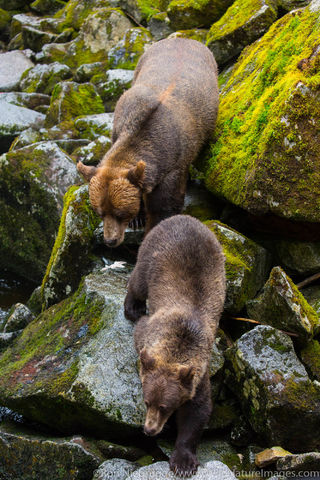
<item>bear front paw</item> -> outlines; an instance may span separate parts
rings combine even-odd
[[[146,301],[134,300],[131,299],[127,296],[125,300],[124,309],[125,317],[129,320],[135,322],[141,317],[146,314]]]
[[[196,455],[189,450],[183,449],[185,450],[175,450],[172,454],[169,462],[170,468],[176,476],[187,478],[195,474],[199,465]]]

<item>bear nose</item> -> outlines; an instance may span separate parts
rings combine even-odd
[[[156,429],[154,428],[149,428],[145,426],[144,429],[144,433],[148,436],[154,436],[156,432]]]
[[[104,239],[104,243],[109,247],[114,247],[117,243],[117,239]]]

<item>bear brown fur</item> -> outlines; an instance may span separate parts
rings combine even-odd
[[[147,411],[144,430],[147,435],[156,435],[162,430],[163,426],[172,413],[176,411],[178,431],[175,447],[170,460],[170,467],[177,475],[188,476],[196,471],[198,464],[196,456],[196,447],[204,426],[211,414],[211,393],[209,377],[209,365],[216,332],[224,303],[226,286],[224,265],[225,259],[220,245],[214,234],[198,220],[186,215],[178,215],[162,221],[148,233],[139,250],[137,262],[129,281],[127,295],[125,301],[125,314],[128,319],[138,321],[134,331],[135,345],[140,357],[140,374]],[[146,315],[146,300],[148,300],[148,315]]]
[[[217,66],[213,56],[209,49],[197,41],[180,38],[173,38],[160,41],[152,45],[142,56],[135,71],[132,87],[122,95],[116,105],[112,138],[112,146],[97,167],[87,166],[78,161],[78,169],[89,183],[89,193],[92,206],[103,219],[105,244],[116,248],[123,240],[125,228],[138,214],[143,200],[146,217],[146,232],[163,219],[181,212],[183,204],[189,166],[213,132],[218,110]]]

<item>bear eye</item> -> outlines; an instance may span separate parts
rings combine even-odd
[[[167,411],[167,407],[163,405],[161,405],[159,406],[159,410],[161,413],[165,413]]]

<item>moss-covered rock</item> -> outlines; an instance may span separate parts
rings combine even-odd
[[[86,277],[75,294],[71,297],[45,311],[25,328],[23,332],[0,357],[0,404],[22,413],[27,417],[65,432],[80,431],[84,428],[95,435],[110,439],[122,438],[142,427],[144,416],[144,405],[141,386],[136,363],[137,359],[132,336],[133,325],[123,317],[123,304],[128,276],[108,269],[105,273],[92,274]]]
[[[46,15],[53,14],[60,10],[66,6],[67,1],[61,0],[36,0],[30,4],[30,8],[36,12],[40,14],[44,14]]]
[[[248,299],[253,298],[264,283],[268,275],[270,258],[266,250],[258,245],[254,242],[227,226],[216,221],[206,221],[205,223],[216,235],[222,246],[226,261],[227,293],[225,305],[225,310],[231,313],[236,313],[241,311]]]
[[[47,308],[51,305],[58,302],[67,296],[77,288],[81,278],[88,270],[94,259],[92,251],[93,245],[93,233],[95,229],[99,224],[101,220],[93,211],[90,205],[88,195],[88,186],[71,187],[65,196],[64,203],[64,208],[61,219],[59,229],[43,281],[41,289],[42,301],[45,308]]]
[[[127,13],[139,24],[144,21],[148,21],[154,16],[166,10],[171,0],[110,0],[110,5],[120,8]]]
[[[33,0],[0,0],[0,8],[11,11],[16,10],[29,4]]]
[[[113,113],[103,113],[105,114],[91,115],[85,116],[78,118],[75,122],[75,127],[79,134],[82,138],[86,138],[91,140],[95,140],[101,136],[110,137],[111,135],[113,124]]]
[[[255,455],[255,463],[257,467],[262,468],[263,468],[269,465],[274,464],[278,461],[277,460],[291,454],[291,453],[279,446],[274,447],[270,448],[261,451]]]
[[[320,242],[305,242],[289,240],[274,241],[275,252],[282,264],[292,272],[307,275],[315,273],[320,270]]]
[[[175,30],[182,30],[197,27],[209,27],[213,22],[217,21],[232,3],[232,0],[189,0],[185,1],[177,0],[172,0],[169,5],[167,11],[171,27]]]
[[[10,13],[0,8],[0,33],[5,32],[3,31],[8,31],[12,16]]]
[[[170,35],[170,38],[177,38],[175,37],[182,38],[187,38],[198,41],[204,44],[205,44],[207,39],[208,31],[207,29],[202,29],[197,29],[183,30],[177,31],[175,32]]]
[[[316,472],[320,470],[320,452],[309,452],[304,454],[288,455],[278,460],[277,465],[277,470],[283,472],[294,472],[298,475],[301,475],[303,471],[305,477],[311,475]],[[305,474],[310,474],[306,475]]]
[[[270,445],[279,445],[291,451],[306,451],[319,448],[320,442],[319,430],[320,424],[320,389],[319,384],[310,380],[305,369],[296,356],[291,339],[285,334],[268,326],[259,326],[243,335],[227,353],[228,362],[226,371],[228,384],[241,401],[243,409],[253,429]]]
[[[71,159],[54,144],[49,142],[10,152],[0,158],[0,266],[32,280],[37,281],[41,280],[47,264],[58,226],[63,204],[63,196],[69,186],[80,180],[75,165]]]
[[[111,146],[111,138],[101,135],[95,140],[91,142],[87,145],[79,148],[75,150],[72,154],[72,158],[74,158],[77,162],[80,161],[87,165],[96,165],[100,162]]]
[[[270,212],[286,218],[316,222],[320,221],[319,161],[319,88],[320,84],[319,69],[320,50],[317,45],[320,31],[319,3],[315,0],[303,10],[294,11],[278,20],[263,37],[245,50],[233,70],[231,77],[222,92],[217,129],[218,140],[212,147],[212,152],[205,169],[206,185],[211,191],[252,212],[259,214]]]
[[[105,72],[107,63],[103,62],[93,62],[95,63],[82,64],[76,71],[74,76],[74,80],[77,82],[81,83],[89,81],[95,75],[103,74]]]
[[[292,281],[280,267],[274,267],[271,272],[268,280],[264,287],[262,292],[257,299],[252,300],[247,303],[247,309],[250,317],[262,323],[273,326],[273,327],[298,334],[300,339],[305,342],[311,339],[311,337],[319,331],[320,323],[318,316]]]
[[[263,35],[277,18],[277,11],[274,0],[236,0],[219,21],[212,25],[208,34],[207,41],[207,45],[213,53],[218,64],[223,64],[235,57],[248,45]]]
[[[139,465],[123,459],[117,458],[111,459],[113,460],[108,460],[100,465],[100,466],[95,472],[92,480],[127,480],[128,476],[132,473],[139,468]]]
[[[150,33],[146,28],[140,27],[136,27],[127,30],[119,42],[108,51],[108,59],[110,68],[134,69],[140,57],[144,52],[147,46],[152,43],[152,37]]]
[[[103,101],[105,109],[108,113],[114,111],[116,103],[124,91],[130,88],[133,78],[133,70],[117,69],[114,70],[108,70],[104,73],[100,73],[92,76],[91,81],[95,86],[97,90]]]
[[[27,71],[21,76],[20,85],[21,90],[30,93],[37,92],[46,94],[50,95],[57,83],[58,83],[72,76],[70,68],[67,66],[56,62],[48,65],[37,65]]]
[[[8,315],[8,317],[5,323],[3,331],[6,333],[8,332],[12,332],[23,329],[25,327],[34,319],[34,316],[27,306],[20,303],[16,303],[11,309]]]
[[[131,28],[132,24],[126,17],[121,10],[109,8],[101,8],[87,17],[81,27],[79,34],[76,39],[64,44],[49,44],[44,46],[42,52],[40,60],[46,62],[58,61],[67,65],[73,69],[77,69],[80,65],[97,62],[106,62],[108,59],[108,53],[124,36],[127,30]],[[122,56],[125,53],[121,52]]]
[[[32,480],[36,478],[39,480],[46,480],[50,479],[59,480],[86,480],[92,476],[95,469],[103,462],[104,458],[93,442],[80,436],[74,436],[70,438],[49,437],[17,424],[7,422],[0,425],[0,453],[1,457],[0,470],[0,477],[12,480]]]
[[[169,24],[170,22],[166,12],[161,12],[152,16],[148,22],[147,27],[148,25],[148,29],[155,40],[158,41],[162,39],[166,38],[174,31],[170,28]]]
[[[40,30],[36,28],[29,26],[24,26],[22,29],[22,37],[24,48],[29,48],[36,52],[39,52],[45,44],[57,42],[57,35],[53,33],[45,31]]]
[[[58,124],[62,122],[71,120],[78,116],[96,114],[104,112],[103,102],[91,83],[79,84],[72,82],[61,82],[55,86],[52,95],[50,105],[46,118],[46,126],[49,127]]]
[[[320,343],[316,340],[312,340],[305,348],[301,350],[301,357],[302,361],[312,376],[313,377],[320,382]]]
[[[66,29],[71,27],[76,30],[79,30],[90,14],[91,14],[101,7],[109,7],[109,2],[105,0],[87,0],[84,2],[79,2],[79,0],[69,0],[55,15],[54,17],[57,21],[57,31],[60,32],[64,31]],[[54,2],[50,2],[50,4]]]

